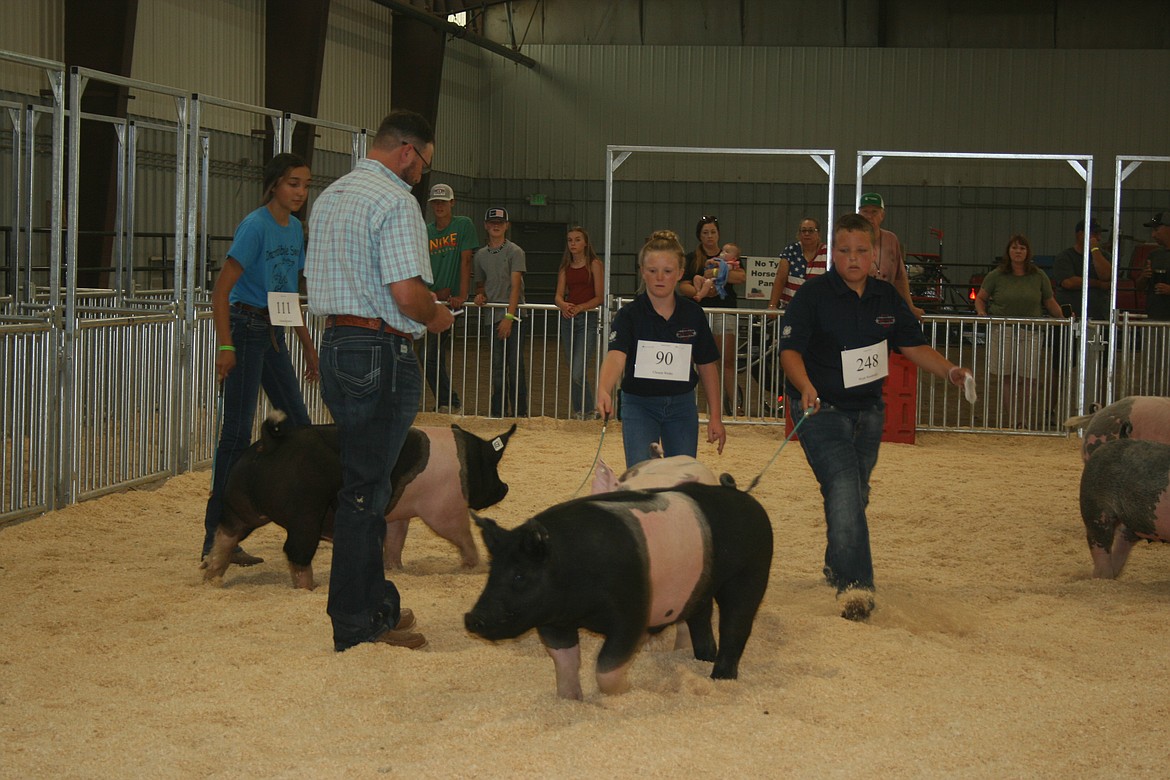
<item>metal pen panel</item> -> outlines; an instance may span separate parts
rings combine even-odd
[[[6,378],[0,389],[0,525],[12,520],[50,510],[55,474],[50,457],[52,450],[49,444],[54,428],[51,412],[53,394],[51,365],[53,358],[54,335],[47,317],[3,317],[0,321],[0,373]]]
[[[114,490],[159,479],[175,473],[170,420],[175,416],[171,390],[175,382],[172,357],[176,348],[175,337],[179,324],[171,312],[147,315],[131,309],[114,310],[104,309],[101,316],[82,320],[78,327],[77,362],[87,379],[78,395],[77,432],[78,450],[72,492],[79,501]]]

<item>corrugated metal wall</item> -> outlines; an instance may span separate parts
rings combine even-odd
[[[486,205],[507,205],[517,221],[587,224],[601,245],[606,144],[736,147],[827,148],[838,150],[839,211],[852,204],[856,149],[1040,152],[1096,155],[1096,213],[1106,219],[1111,203],[1114,154],[1170,154],[1170,106],[1156,99],[1156,74],[1170,72],[1170,51],[817,48],[728,46],[550,45],[523,47],[539,66],[531,71],[457,39],[448,42],[437,131],[436,181],[452,181],[460,194],[456,210],[478,219]],[[931,250],[928,227],[944,228],[950,258],[973,267],[984,265],[1014,229],[1028,231],[1040,251],[1054,252],[1067,245],[1080,203],[1081,181],[1065,163],[1000,164],[888,159],[865,178],[890,201],[889,223],[910,249]],[[808,160],[648,154],[633,156],[617,173],[614,246],[618,252],[633,252],[650,229],[673,226],[689,246],[696,216],[717,211],[728,235],[754,254],[772,254],[790,240],[797,220],[806,213],[825,214],[825,175]],[[264,0],[140,0],[134,76],[251,104],[262,103]],[[367,0],[333,0],[319,115],[332,121],[373,128],[389,107],[391,13]],[[211,233],[228,233],[253,202],[253,180],[262,151],[250,134],[257,120],[237,112],[209,110],[203,124],[212,128]],[[38,56],[61,58],[62,0],[0,5],[0,45]],[[1129,179],[1121,232],[1145,238],[1140,222],[1170,205],[1170,166],[1147,165]],[[140,174],[138,230],[171,229],[171,191],[162,162],[151,161]],[[350,141],[344,133],[320,131],[317,158],[313,171],[322,185],[346,167]],[[45,84],[35,69],[5,69],[0,89],[35,95]],[[129,110],[167,120],[175,117],[172,101],[139,95]],[[528,205],[534,193],[546,194],[549,206]],[[605,23],[606,8],[598,5],[596,25]]]
[[[64,23],[64,0],[11,0],[0,4],[0,50],[8,51],[55,61],[62,61],[64,57],[63,27]],[[25,66],[0,61],[0,86],[5,90],[35,95],[40,90],[48,87],[47,81],[39,70]]]
[[[265,0],[139,0],[131,76],[142,80],[258,106],[263,105],[264,86],[265,38],[264,32]],[[129,110],[138,115],[174,120],[176,116],[174,99],[149,93],[136,92]],[[246,134],[257,125],[252,117],[236,112],[210,111],[200,124],[217,129]]]
[[[481,135],[463,142],[480,144],[481,176],[596,178],[606,144],[803,148],[830,148],[849,158],[859,149],[1091,154],[1110,167],[1116,154],[1166,154],[1170,105],[1150,98],[1148,73],[1170,72],[1170,51],[1099,51],[620,46],[569,46],[533,46],[524,50],[540,64],[532,70],[496,57],[485,58]],[[950,165],[926,173],[918,165],[885,165],[874,172],[887,184],[965,184],[981,186],[1075,186],[1075,177],[1062,166]],[[633,178],[748,181],[819,180],[819,171],[794,172],[718,159],[678,158],[646,166],[636,162],[622,175]]]
[[[391,44],[391,11],[366,0],[331,0],[329,27],[323,67],[323,85],[321,89],[318,114],[319,118],[375,131],[381,120],[390,110]],[[321,148],[339,151],[349,151],[349,139],[336,132],[320,131],[317,142]]]

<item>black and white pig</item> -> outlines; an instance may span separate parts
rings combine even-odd
[[[555,665],[558,696],[581,700],[579,631],[581,627],[606,637],[596,661],[596,679],[602,693],[615,694],[628,690],[627,671],[644,638],[682,620],[689,626],[696,660],[713,661],[712,679],[733,679],[768,582],[773,549],[772,530],[766,510],[749,495],[729,487],[689,483],[673,489],[611,493],[573,500],[547,509],[513,530],[503,530],[492,520],[474,515],[491,557],[489,577],[482,595],[464,620],[467,630],[489,640],[512,639],[535,627]],[[719,641],[717,646],[712,629],[713,602],[719,605]]]
[[[331,538],[337,494],[341,486],[341,468],[336,427],[328,424],[303,427],[285,425],[283,414],[275,411],[263,425],[260,439],[241,455],[228,477],[223,518],[204,566],[204,581],[222,578],[236,545],[258,527],[274,521],[289,533],[284,546],[294,588],[315,588],[311,563],[321,538]],[[459,547],[464,567],[474,567],[480,558],[470,531],[468,508],[483,509],[501,501],[509,489],[499,478],[497,467],[515,427],[487,442],[453,424],[448,428],[411,428],[391,476],[393,491],[386,515],[388,524],[383,553],[385,566],[399,568],[408,519],[420,516],[436,533]]]
[[[1090,415],[1069,418],[1065,423],[1067,429],[1085,429],[1082,445],[1082,459],[1087,462],[1095,450],[1106,442],[1122,438],[1152,441],[1170,444],[1170,398],[1154,396],[1127,396],[1102,408]]]
[[[1094,566],[1093,577],[1114,579],[1120,575],[1133,546],[1140,539],[1164,542],[1170,541],[1170,445],[1156,442],[1120,439],[1101,444],[1089,459],[1082,474],[1080,489],[1080,507]]]

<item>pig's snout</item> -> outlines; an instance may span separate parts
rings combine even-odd
[[[464,617],[464,623],[466,630],[472,633],[479,634],[486,629],[488,621],[482,615],[475,612],[467,612]]]

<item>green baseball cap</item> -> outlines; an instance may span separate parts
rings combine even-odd
[[[884,202],[880,194],[874,192],[870,192],[862,195],[858,207],[873,206],[884,209]]]

